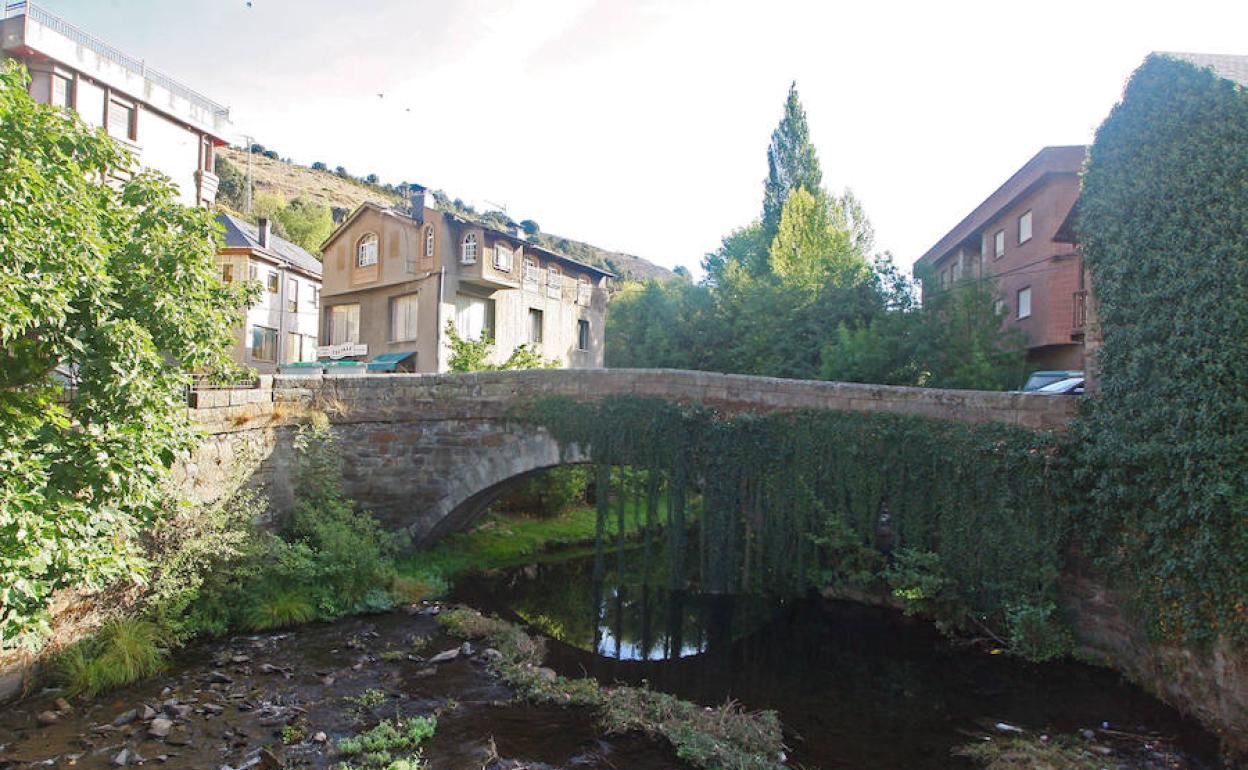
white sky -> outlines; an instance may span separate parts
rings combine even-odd
[[[767,147],[790,81],[796,78],[829,189],[853,188],[877,230],[877,243],[906,267],[1044,145],[1088,143],[1131,72],[1151,49],[1248,54],[1248,1],[1232,1],[879,2],[761,0],[254,0],[250,9],[244,0],[40,0],[45,7],[232,108],[235,129],[303,164],[318,160],[393,182],[414,180],[471,201],[505,203],[514,219],[533,218],[546,230],[692,270],[726,233],[759,215]]]

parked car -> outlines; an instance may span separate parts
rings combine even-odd
[[[1073,370],[1050,370],[1032,372],[1020,392],[1035,392],[1053,383],[1074,378],[1083,379],[1084,372]]]
[[[1085,385],[1084,378],[1081,376],[1062,379],[1044,386],[1033,392],[1038,395],[1082,395],[1085,390]]]

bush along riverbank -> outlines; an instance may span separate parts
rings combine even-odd
[[[544,640],[531,636],[515,625],[467,608],[459,608],[440,614],[437,619],[452,635],[489,644],[486,654],[492,669],[523,696],[534,702],[589,707],[596,711],[601,726],[610,734],[640,732],[667,740],[682,760],[697,768],[732,768],[736,770],[775,770],[786,766],[780,721],[774,711],[748,712],[732,703],[709,709],[650,689],[624,686],[604,687],[592,678],[567,679],[542,666],[545,652]]]

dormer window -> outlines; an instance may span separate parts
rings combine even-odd
[[[478,246],[478,240],[475,233],[469,233],[463,239],[462,246],[461,263],[467,265],[475,264],[477,260]]]
[[[434,228],[431,226],[427,226],[425,234],[425,241],[424,254],[426,258],[431,258],[434,256],[435,240]]]
[[[357,266],[361,268],[377,264],[379,251],[379,241],[377,235],[373,233],[369,233],[362,236],[357,245]]]
[[[513,251],[507,246],[501,243],[497,243],[495,247],[493,265],[496,270],[503,272],[510,272],[513,265]]]

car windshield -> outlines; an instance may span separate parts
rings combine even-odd
[[[1024,391],[1032,391],[1039,390],[1049,385],[1063,380],[1067,378],[1066,373],[1059,373],[1045,374],[1037,373],[1030,376],[1023,388]]]
[[[1061,393],[1081,383],[1083,378],[1063,378],[1038,389],[1039,393]]]

